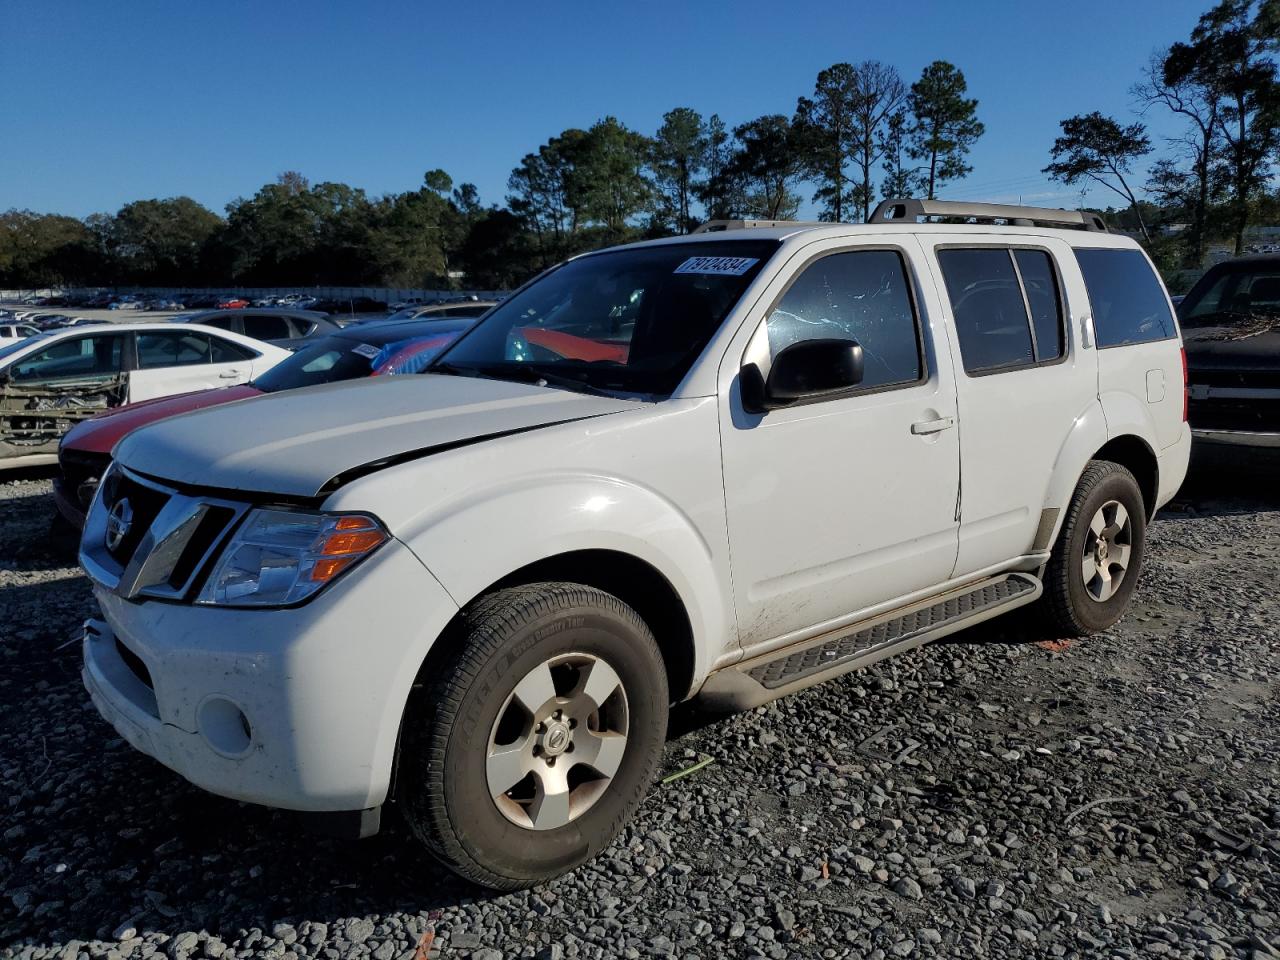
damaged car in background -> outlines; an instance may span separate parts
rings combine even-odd
[[[115,408],[77,424],[64,437],[58,449],[59,472],[52,483],[58,516],[79,531],[99,481],[111,463],[111,451],[119,440],[137,428],[177,415],[236,401],[304,387],[370,376],[384,376],[419,372],[442,350],[474,323],[474,319],[371,323],[310,340],[296,352],[253,382],[155,399]]]
[[[55,463],[59,440],[75,423],[124,404],[248,381],[291,355],[289,351],[231,333],[190,324],[110,324],[89,328],[69,328],[37,335],[0,348],[0,469]]]
[[[1280,254],[1241,258],[1218,264],[1205,273],[1177,307],[1184,335],[1188,372],[1188,417],[1198,451],[1252,455],[1270,449],[1280,456]]]

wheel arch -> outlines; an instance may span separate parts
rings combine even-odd
[[[1142,495],[1147,521],[1155,514],[1159,485],[1159,462],[1155,453],[1144,439],[1134,434],[1123,434],[1108,440],[1090,459],[1117,463],[1130,471],[1137,481]]]

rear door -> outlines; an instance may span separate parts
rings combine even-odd
[[[136,335],[136,365],[131,375],[129,398],[131,402],[243,383],[252,376],[252,363],[238,346],[234,352],[228,352],[229,342],[197,330],[161,330],[157,331],[139,331]]]
[[[1097,402],[1097,351],[1082,348],[1072,319],[1086,312],[1082,285],[1069,246],[1057,238],[1018,236],[1015,242],[988,242],[985,237],[931,234],[921,239],[929,245],[956,345],[954,352],[958,399],[961,472],[959,547],[955,576],[969,575],[1033,551],[1055,462],[1076,418]]]

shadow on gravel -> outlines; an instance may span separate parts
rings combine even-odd
[[[1280,449],[1263,453],[1223,451],[1194,447],[1190,470],[1176,498],[1166,509],[1170,514],[1191,512],[1212,515],[1280,509]]]

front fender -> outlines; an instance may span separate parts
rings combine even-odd
[[[397,533],[462,607],[522,566],[584,549],[614,551],[642,560],[663,575],[682,600],[693,631],[693,687],[705,678],[715,654],[727,647],[733,633],[730,599],[722,589],[715,554],[690,518],[668,499],[636,482],[585,475],[551,475],[535,478],[527,476],[503,489],[488,487],[463,502],[455,502],[446,510],[422,515]]]

